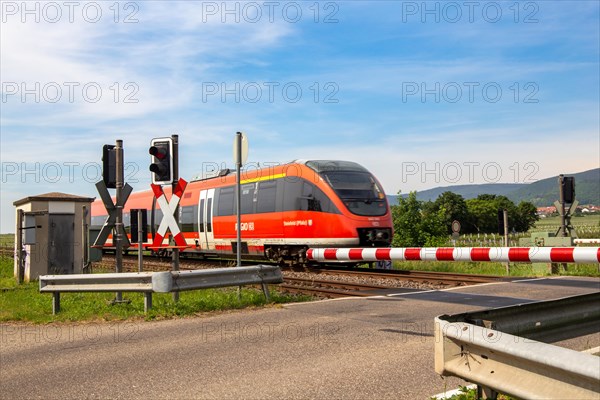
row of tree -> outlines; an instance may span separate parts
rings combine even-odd
[[[397,205],[391,206],[394,225],[394,237],[393,246],[397,247],[424,246],[430,247],[442,246],[448,242],[448,236],[452,231],[451,225],[454,220],[459,221],[461,225],[461,233],[492,233],[498,231],[498,211],[506,209],[508,213],[508,223],[509,231],[520,232],[527,232],[539,218],[536,207],[530,202],[522,202],[517,205],[505,196],[484,194],[472,199],[466,200],[460,195],[448,191],[443,193],[434,201],[425,202],[417,200],[416,192],[412,192],[406,197],[399,196]]]

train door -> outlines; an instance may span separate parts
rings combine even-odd
[[[199,214],[198,212],[199,220],[199,239],[201,243],[201,249],[205,251],[210,250],[214,250],[215,248],[213,229],[213,211],[214,195],[215,189],[209,189],[200,191],[199,204]]]

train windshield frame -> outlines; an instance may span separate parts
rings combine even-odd
[[[358,164],[350,162],[336,161],[310,161],[305,164],[317,172],[332,188],[351,213],[361,216],[382,216],[386,214],[388,209],[387,200],[384,191],[371,173],[367,170]]]

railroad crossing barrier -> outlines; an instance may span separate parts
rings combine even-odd
[[[439,261],[526,262],[580,263],[600,263],[600,247],[494,247],[488,248],[451,247],[447,248],[312,248],[307,250],[307,259],[320,262],[335,261],[351,262],[362,261],[366,262],[375,261]]]
[[[579,352],[533,340],[542,336],[546,342],[576,337],[595,332],[600,321],[600,309],[596,306],[600,300],[600,293],[578,296],[551,301],[546,301],[449,316],[443,315],[435,319],[435,371],[443,376],[456,376],[477,384],[480,397],[483,391],[488,398],[494,398],[499,392],[517,398],[562,399],[598,399],[600,395],[600,363],[597,356]]]
[[[53,293],[53,314],[60,312],[60,292],[143,292],[145,296],[144,305],[145,313],[152,307],[152,293],[163,293],[222,287],[261,284],[268,299],[268,293],[267,284],[283,283],[283,278],[279,266],[261,265],[244,267],[209,269],[184,271],[90,274],[62,275],[45,275],[39,277],[40,293]]]
[[[600,239],[575,239],[572,241],[576,244],[600,244]]]

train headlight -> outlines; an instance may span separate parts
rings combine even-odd
[[[377,233],[373,230],[369,230],[371,231],[368,231],[367,237],[369,241],[374,241],[376,239],[377,235]]]

